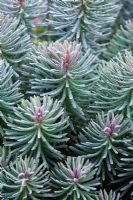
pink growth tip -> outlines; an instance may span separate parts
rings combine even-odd
[[[106,126],[104,130],[107,136],[110,137],[113,135],[116,125],[116,121],[114,117],[112,121],[107,127]]]
[[[18,0],[18,1],[21,7],[22,5],[23,7],[24,0]]]
[[[77,169],[74,169],[73,174],[73,178],[74,182],[77,182],[79,178],[79,173]]]
[[[24,173],[24,178],[26,182],[30,180],[30,177],[31,175],[27,169]]]
[[[40,123],[43,119],[43,107],[36,107],[35,112],[35,118],[38,123]]]
[[[68,70],[71,63],[71,57],[69,49],[67,49],[64,57],[63,64],[63,68],[66,73],[67,71]]]

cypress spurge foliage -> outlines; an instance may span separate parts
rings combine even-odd
[[[113,182],[114,184],[121,193],[121,195],[123,198],[128,199],[129,196],[132,196],[133,198],[133,161],[132,156],[133,148],[133,144],[132,142],[130,143],[129,144],[128,150],[129,149],[128,153],[128,157],[124,158],[121,159],[121,166],[122,167],[118,168],[117,177]]]
[[[9,163],[11,159],[11,152],[10,148],[2,146],[0,146],[0,171],[2,171]]]
[[[114,57],[119,53],[117,52],[120,52],[125,49],[127,49],[131,50],[133,47],[133,22],[130,20],[126,22],[124,26],[122,24],[116,33],[110,41],[107,47],[107,50],[103,53],[103,57],[108,60],[109,60]]]
[[[131,118],[132,114],[133,104],[133,89],[132,91],[133,85],[133,64],[132,66],[133,61],[133,57],[131,53],[127,51],[126,51],[124,55],[120,54],[115,58],[109,62],[103,63],[100,68],[99,70],[100,78],[96,85],[95,85],[93,93],[94,93],[94,97],[95,101],[94,106],[92,106],[92,109],[101,110],[110,110],[124,113],[127,117]]]
[[[106,190],[102,190],[104,191],[100,190],[99,194],[97,195],[96,200],[120,200],[120,194],[118,194],[114,192],[111,190],[108,195],[108,192],[107,194]]]
[[[119,1],[115,0],[109,1],[101,1],[87,0],[69,1],[65,1],[61,0],[55,1],[53,0],[51,4],[50,11],[49,10],[50,16],[48,23],[49,26],[51,30],[52,31],[46,32],[46,34],[51,35],[55,37],[61,41],[67,40],[71,41],[75,40],[82,43],[84,49],[91,47],[95,50],[99,52],[103,50],[104,45],[107,43],[109,38],[112,33],[112,27],[115,23],[115,21],[117,17],[121,6],[120,7]]]
[[[28,51],[29,53],[31,46],[31,44],[29,35],[27,34],[27,30],[24,25],[19,25],[19,19],[10,17],[6,15],[0,23],[0,57],[5,58],[9,63],[13,63],[14,64],[22,62],[26,57]]]
[[[8,15],[12,17],[16,17],[19,21],[19,23],[20,23],[27,27],[28,31],[28,33],[32,35],[33,34],[31,29],[35,26],[35,24],[39,26],[43,26],[44,25],[42,21],[43,20],[45,20],[45,17],[47,13],[47,8],[46,3],[48,2],[41,0],[37,0],[39,1],[33,0],[11,0],[1,0],[0,3],[0,12],[6,14],[4,15]],[[37,24],[33,21],[37,18],[39,19],[39,23]]]
[[[132,10],[133,0],[0,0],[0,200],[98,200],[128,200],[133,198],[133,146],[132,142],[133,134],[133,128],[132,124],[133,118],[133,33]],[[51,174],[49,177],[48,169]]]
[[[123,170],[123,172],[122,172],[118,175],[119,179],[120,180],[115,182],[119,183],[120,187],[119,188],[123,196],[125,195],[129,195],[133,196],[133,165],[132,156],[129,161],[129,159],[125,159],[122,166]]]
[[[39,160],[36,160],[25,157],[24,159],[20,158],[17,159],[14,163],[10,163],[10,165],[5,168],[2,172],[0,179],[2,186],[2,197],[3,199],[22,200],[26,199],[27,200],[40,200],[41,198],[44,200],[49,198],[50,194],[49,195],[50,190],[48,186],[49,182],[48,178],[49,176],[48,172],[46,168],[45,164],[39,164]]]
[[[19,102],[22,96],[19,92],[19,90],[20,82],[18,81],[14,82],[13,79],[13,78],[15,75],[15,74],[11,66],[4,60],[0,60],[0,116],[2,116],[5,120],[6,115],[7,115],[12,112],[13,108],[14,105],[18,102]]]
[[[131,126],[129,120],[124,120],[122,115],[118,115],[114,116],[114,114],[110,113],[109,112],[106,116],[103,112],[102,115],[98,114],[97,118],[95,121],[91,120],[91,121],[87,127],[80,133],[79,138],[80,143],[75,146],[77,147],[71,147],[73,150],[79,154],[84,155],[88,158],[90,158],[90,161],[95,164],[96,167],[98,167],[97,175],[101,177],[102,180],[112,179],[112,175],[116,175],[116,171],[115,168],[116,166],[120,166],[120,159],[125,156],[128,156],[127,150],[128,146],[128,142],[132,139]],[[130,139],[126,137],[130,134]]]
[[[95,199],[95,194],[96,186],[100,184],[98,179],[95,178],[96,169],[94,169],[94,167],[89,161],[85,161],[84,158],[78,157],[68,157],[66,162],[65,164],[59,163],[58,164],[52,172],[51,177],[51,185],[53,188],[55,192],[54,192],[53,196],[58,196],[56,197],[60,200],[78,200],[78,199],[82,200],[86,199],[87,200],[91,200]]]
[[[54,100],[50,97],[45,96],[44,95],[43,100],[42,104],[40,98],[35,96],[36,97],[31,97],[30,100],[24,100],[23,98],[21,105],[18,105],[18,107],[14,109],[14,115],[11,119],[10,117],[8,124],[9,130],[6,131],[5,136],[5,145],[8,146],[13,147],[15,148],[15,152],[19,152],[21,154],[25,154],[29,153],[34,154],[38,157],[46,158],[50,156],[55,157],[53,158],[59,159],[63,157],[60,151],[56,150],[56,146],[60,144],[64,144],[68,139],[66,136],[65,129],[66,128],[68,124],[67,125],[68,118],[64,116],[64,112],[62,107],[61,109],[60,103],[57,100],[53,101]],[[63,133],[61,132],[64,131]]]
[[[58,42],[52,43],[49,45],[40,45],[38,48],[37,55],[34,54],[30,57],[31,61],[31,67],[30,71],[33,75],[33,79],[31,80],[32,86],[31,93],[43,95],[44,92],[51,96],[59,99],[65,110],[70,117],[85,119],[85,116],[90,99],[91,101],[90,95],[90,91],[93,85],[97,78],[96,73],[96,69],[95,65],[96,57],[88,50],[84,55],[81,50],[81,45],[74,42],[68,43],[66,40],[63,44]]]

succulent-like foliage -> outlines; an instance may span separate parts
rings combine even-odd
[[[121,50],[127,49],[131,50],[133,47],[133,22],[131,21],[127,21],[125,25],[126,26],[122,26],[122,24],[119,30],[118,28],[118,30],[109,43],[107,47],[107,49],[103,54],[103,56],[104,58],[109,60],[110,59],[118,54],[118,52],[123,51]]]
[[[0,116],[3,116],[4,119],[5,117],[5,116],[11,112],[12,112],[13,106],[19,101],[22,96],[19,92],[19,90],[20,82],[18,81],[14,82],[13,79],[14,74],[15,74],[11,66],[4,60],[0,60]],[[3,114],[4,112],[4,115]]]
[[[123,197],[126,193],[126,195],[130,195],[130,193],[132,197],[133,195],[133,161],[131,156],[130,160],[128,159],[123,160],[125,161],[122,166],[123,170],[124,171],[120,173],[122,174],[117,175],[119,176],[119,181],[117,183],[119,182],[120,186],[120,192],[121,190]]]
[[[91,121],[87,127],[80,133],[79,137],[80,143],[75,146],[77,147],[70,147],[73,149],[79,154],[83,155],[87,155],[91,162],[95,164],[96,167],[98,167],[98,171],[97,172],[98,176],[100,176],[102,180],[106,180],[107,177],[111,179],[113,175],[117,175],[116,174],[115,166],[120,166],[120,159],[123,157],[128,155],[127,150],[126,152],[128,145],[128,141],[132,138],[131,127],[130,121],[128,120],[124,120],[122,115],[118,115],[114,116],[115,115],[109,112],[106,116],[103,112],[102,115],[98,114],[96,121],[91,120]],[[127,139],[128,134],[130,138]]]
[[[19,158],[13,163],[9,163],[11,164],[5,168],[0,176],[0,181],[2,185],[2,197],[3,199],[22,200],[26,199],[27,200],[39,200],[42,198],[43,200],[48,199],[50,190],[48,187],[49,181],[48,179],[49,175],[47,170],[44,164],[39,165],[39,160],[35,160],[32,158],[30,159],[25,157],[25,159]]]
[[[84,49],[91,47],[95,50],[100,51],[102,50],[102,46],[107,43],[110,36],[112,32],[112,26],[114,25],[115,21],[120,9],[119,1],[115,0],[111,1],[101,1],[87,0],[69,1],[65,1],[61,0],[55,1],[53,0],[51,4],[50,12],[50,16],[51,16],[48,22],[48,23],[52,30],[48,32],[47,33],[47,34],[57,36],[57,38],[61,41],[66,40],[66,39],[70,41],[73,40],[77,40],[77,41],[82,43]],[[110,27],[108,26],[110,23]],[[104,40],[102,39],[104,36]]]
[[[51,97],[44,96],[42,104],[40,98],[35,96],[30,98],[30,102],[29,100],[24,100],[23,98],[21,105],[18,105],[18,107],[14,109],[14,117],[13,115],[11,119],[9,119],[8,126],[10,129],[6,131],[5,136],[6,142],[5,140],[5,145],[7,146],[14,147],[16,152],[18,152],[21,154],[33,153],[38,157],[42,156],[45,160],[45,158],[51,156],[57,159],[59,159],[63,157],[60,152],[61,151],[56,150],[56,146],[60,144],[62,144],[68,140],[68,139],[65,132],[61,133],[66,129],[67,125],[68,118],[64,116],[64,112],[62,107],[61,109],[60,103],[56,100],[55,102]]]
[[[133,77],[133,0],[0,0],[0,200],[122,200],[133,200]],[[48,172],[52,173],[50,177]]]
[[[132,114],[133,104],[133,93],[132,89],[133,85],[133,64],[132,66],[133,61],[133,57],[131,53],[127,51],[124,55],[120,54],[113,60],[109,62],[105,63],[102,64],[100,68],[100,78],[95,87],[93,92],[94,92],[95,103],[93,107],[93,109],[100,110],[111,110],[119,112],[123,112],[124,114],[130,118]]]
[[[35,24],[39,26],[43,26],[42,19],[44,22],[45,17],[47,13],[47,1],[41,0],[36,1],[36,0],[1,0],[0,3],[0,12],[6,14],[4,15],[9,15],[9,16],[18,18],[20,23],[26,25],[27,28],[29,33],[32,34],[31,29]],[[40,18],[39,23],[36,24],[34,20],[37,18]]]
[[[8,164],[11,159],[11,152],[10,148],[2,146],[0,146],[0,171],[4,169]]]
[[[70,117],[76,117],[80,118],[85,119],[86,110],[90,100],[90,91],[97,77],[95,73],[95,65],[96,57],[88,50],[84,55],[81,50],[81,46],[75,42],[69,43],[66,40],[63,44],[56,42],[49,45],[41,45],[38,49],[37,55],[32,54],[31,61],[32,67],[30,71],[34,75],[31,81],[32,85],[32,90],[31,92],[35,94],[39,94],[43,95],[43,93],[47,92],[47,94],[51,96],[59,99],[66,111]]]
[[[106,193],[106,190],[102,190],[104,191],[100,190],[99,194],[97,195],[96,200],[120,200],[120,194],[117,194],[111,190],[108,195],[107,191]]]
[[[122,160],[121,166],[122,167],[118,168],[118,173],[117,171],[118,176],[113,182],[118,189],[121,193],[121,196],[124,196],[125,199],[129,199],[125,197],[129,197],[131,195],[133,198],[133,158],[132,154],[133,150],[133,143],[131,143],[133,142],[129,143],[129,148],[128,146],[129,152],[128,152],[129,154],[127,158],[120,159]],[[119,184],[119,188],[118,186]]]
[[[59,163],[58,164],[52,172],[51,179],[51,184],[55,192],[54,191],[54,196],[57,196],[59,200],[75,200],[79,199],[82,200],[86,199],[87,200],[91,200],[95,198],[95,194],[96,186],[99,185],[99,180],[95,178],[96,170],[92,164],[87,161],[84,160],[86,159],[79,157],[68,157],[66,162],[65,164]]]
[[[1,57],[6,59],[8,62],[13,63],[18,63],[24,60],[28,51],[29,51],[31,47],[30,42],[30,38],[28,34],[27,33],[25,26],[21,25],[19,25],[19,21],[17,18],[13,18],[8,16],[5,16],[0,24],[0,55]]]

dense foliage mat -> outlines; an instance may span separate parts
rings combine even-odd
[[[106,200],[129,200],[133,199],[133,52],[133,0],[0,0],[0,199],[5,200]]]

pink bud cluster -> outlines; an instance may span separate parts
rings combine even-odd
[[[71,57],[70,51],[71,50],[67,49],[64,57],[63,64],[63,68],[65,72],[67,72],[70,66],[72,58]]]
[[[108,137],[112,137],[113,134],[115,130],[116,126],[116,120],[117,119],[113,118],[110,124],[106,127],[105,127],[104,131],[105,133]]]
[[[21,7],[23,6],[24,0],[18,0],[19,3]]]
[[[44,115],[44,108],[42,107],[36,107],[35,110],[35,120],[39,123],[41,123],[43,119]]]
[[[71,175],[72,177],[74,182],[77,182],[79,178],[79,174],[78,169],[74,168],[76,169],[73,169],[72,173],[71,171]]]
[[[30,179],[31,174],[30,173],[28,170],[25,170],[24,174],[24,178],[27,183]]]

